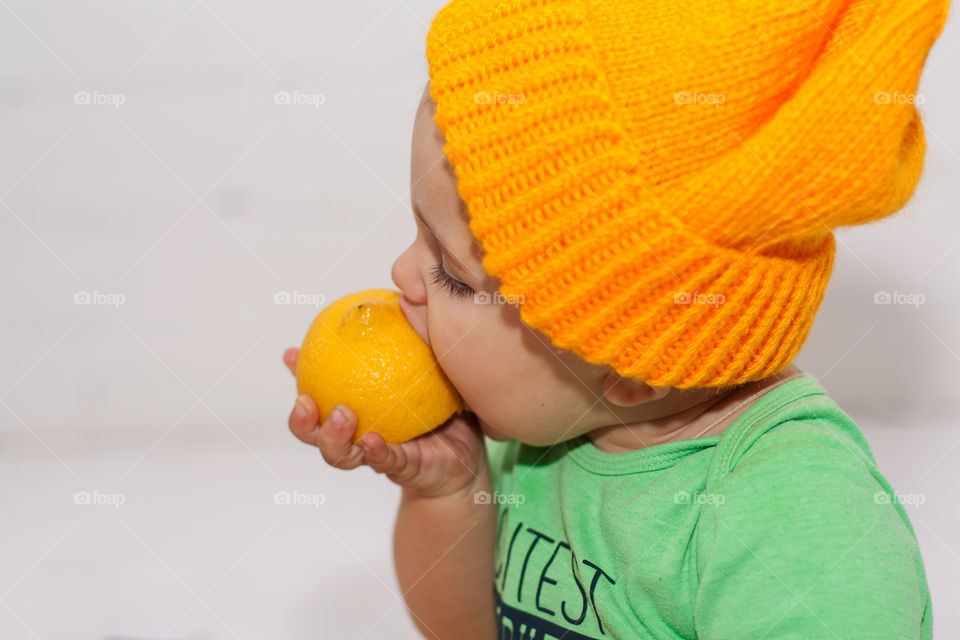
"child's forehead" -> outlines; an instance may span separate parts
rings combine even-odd
[[[430,94],[430,84],[429,79],[421,96],[415,122],[411,174],[411,199],[414,206],[443,236],[448,247],[468,264],[476,263],[471,271],[484,272],[480,266],[483,250],[470,228],[470,212],[459,192],[455,168],[443,151],[446,137],[435,121],[436,104]]]
[[[462,218],[468,218],[467,207],[459,195],[456,170],[444,152],[446,137],[434,120],[435,106],[430,98],[426,101],[421,101],[414,125],[411,160],[412,195],[416,197],[419,193],[421,197],[443,200],[444,209],[454,209],[460,213]]]

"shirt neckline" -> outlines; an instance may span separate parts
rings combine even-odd
[[[736,437],[737,433],[783,407],[786,399],[826,393],[815,377],[797,367],[803,374],[772,388],[758,398],[720,434],[658,444],[630,451],[613,453],[601,450],[584,434],[563,442],[566,452],[575,463],[591,472],[607,475],[616,475],[660,470],[672,466],[681,459],[698,450],[714,446],[724,437]]]

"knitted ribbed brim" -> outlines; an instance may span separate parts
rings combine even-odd
[[[436,123],[446,136],[444,151],[455,168],[459,191],[470,212],[470,228],[484,249],[483,267],[502,282],[501,295],[519,301],[522,320],[593,364],[610,364],[618,373],[656,386],[713,387],[755,381],[787,367],[806,340],[832,270],[837,226],[865,223],[893,213],[910,200],[922,170],[925,144],[915,91],[928,50],[943,29],[947,0],[708,0],[502,1],[454,0],[438,13],[426,38],[431,94],[437,105]]]

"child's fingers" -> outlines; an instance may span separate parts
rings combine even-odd
[[[297,402],[288,422],[291,432],[303,442],[318,447],[326,462],[339,468],[353,469],[364,461],[360,447],[352,444],[352,435],[356,427],[355,415],[347,407],[339,407],[332,411],[325,421],[320,425],[317,406],[307,394],[298,397]],[[339,425],[335,423],[335,416],[338,412],[345,417],[345,422]],[[298,405],[303,404],[304,412],[298,411]]]
[[[388,444],[379,433],[367,432],[361,438],[364,459],[368,465],[378,473],[389,475],[392,479],[402,481],[401,472],[407,471],[408,461],[405,451],[401,446]]]
[[[330,413],[319,429],[317,436],[319,449],[326,462],[333,466],[343,469],[352,469],[364,463],[361,447],[353,443],[353,435],[357,427],[357,420],[355,414],[348,408],[338,404]]]
[[[284,362],[290,371],[295,374],[296,363],[299,353],[299,348],[295,348],[291,347],[284,351],[283,358]]]
[[[288,425],[291,432],[299,439],[308,444],[319,446],[319,437],[320,425],[318,421],[318,411],[315,402],[305,394],[298,397],[288,419]]]

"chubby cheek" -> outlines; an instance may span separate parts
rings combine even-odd
[[[484,433],[495,440],[516,439],[529,444],[543,446],[555,443],[573,436],[564,434],[584,408],[569,406],[574,400],[565,391],[566,385],[551,374],[558,369],[543,360],[554,356],[530,344],[530,336],[524,336],[526,329],[504,319],[494,307],[467,302],[453,305],[431,303],[428,307],[428,322],[431,344],[445,373],[477,416]]]
[[[497,327],[491,326],[480,305],[476,305],[469,302],[452,303],[445,301],[435,303],[432,299],[428,304],[428,328],[431,346],[444,372],[463,397],[465,402],[481,419],[488,411],[488,397],[495,397],[498,392],[497,388],[503,355],[497,349],[501,344]]]

